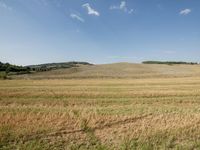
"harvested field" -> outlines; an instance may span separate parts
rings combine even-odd
[[[0,148],[3,149],[179,149],[199,149],[200,141],[200,77],[177,77],[163,78],[159,78],[131,79],[94,79],[42,80],[10,80],[0,81]]]

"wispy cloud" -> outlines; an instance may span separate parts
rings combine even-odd
[[[134,11],[135,10],[131,9],[127,12],[130,14],[132,14]]]
[[[85,3],[87,4],[83,4],[82,7],[86,9],[88,13],[88,15],[100,16],[100,13],[91,7],[89,3]]]
[[[78,15],[73,13],[69,15],[71,16],[70,17],[73,19],[75,19],[81,22],[85,22],[85,20]]]
[[[182,10],[178,13],[181,15],[189,15],[187,14],[191,13],[192,10],[187,8],[187,9]]]
[[[120,10],[130,14],[133,13],[134,10],[133,9],[129,9],[128,10],[127,5],[125,1],[121,1],[120,5],[114,5],[110,6],[110,10]]]
[[[11,11],[12,9],[12,7],[8,6],[5,2],[1,1],[0,2],[0,8],[1,8]]]

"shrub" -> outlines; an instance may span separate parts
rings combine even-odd
[[[0,72],[0,79],[5,79],[3,80],[7,79],[7,75],[6,72]]]

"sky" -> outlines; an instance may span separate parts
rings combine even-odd
[[[131,62],[138,63],[147,60],[176,61],[189,61],[200,62],[200,0],[0,0],[0,61],[20,65],[27,65],[56,62],[79,61],[86,61],[92,63],[100,64],[120,62]]]

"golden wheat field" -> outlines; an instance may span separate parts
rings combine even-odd
[[[157,75],[149,77],[139,73],[137,78],[101,78],[59,79],[31,79],[27,80],[23,79],[1,80],[0,83],[0,149],[40,150],[59,149],[73,150],[80,149],[118,150],[145,149],[200,149],[200,77],[192,72],[193,75],[173,76],[169,76]],[[176,66],[163,66],[160,70],[165,70],[166,73],[170,71],[164,67],[173,69]],[[194,66],[189,69],[197,71],[199,66]],[[43,74],[49,74],[53,72],[47,72]]]

